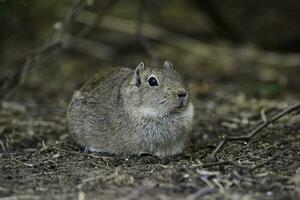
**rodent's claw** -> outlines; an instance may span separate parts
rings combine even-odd
[[[150,152],[141,152],[137,155],[141,157],[151,156],[154,157],[159,157],[154,154]]]
[[[92,151],[86,146],[85,145],[83,152],[86,153],[91,153]]]

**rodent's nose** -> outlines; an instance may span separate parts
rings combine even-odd
[[[179,98],[183,98],[186,97],[187,93],[185,92],[181,92],[177,95]]]

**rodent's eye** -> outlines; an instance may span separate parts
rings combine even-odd
[[[151,87],[155,86],[158,86],[158,83],[155,77],[151,77],[148,79],[148,83]]]

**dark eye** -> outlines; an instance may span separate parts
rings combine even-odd
[[[148,83],[151,87],[154,86],[158,86],[158,82],[157,82],[156,78],[152,77],[148,79]]]

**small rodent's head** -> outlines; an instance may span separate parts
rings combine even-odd
[[[179,112],[187,107],[189,100],[189,96],[188,91],[183,82],[179,74],[174,70],[171,62],[165,61],[162,67],[154,68],[146,67],[144,63],[140,63],[136,68],[128,86],[125,90],[126,96],[124,100],[125,104],[130,105],[133,107],[138,109],[146,114],[167,114],[173,112]]]

